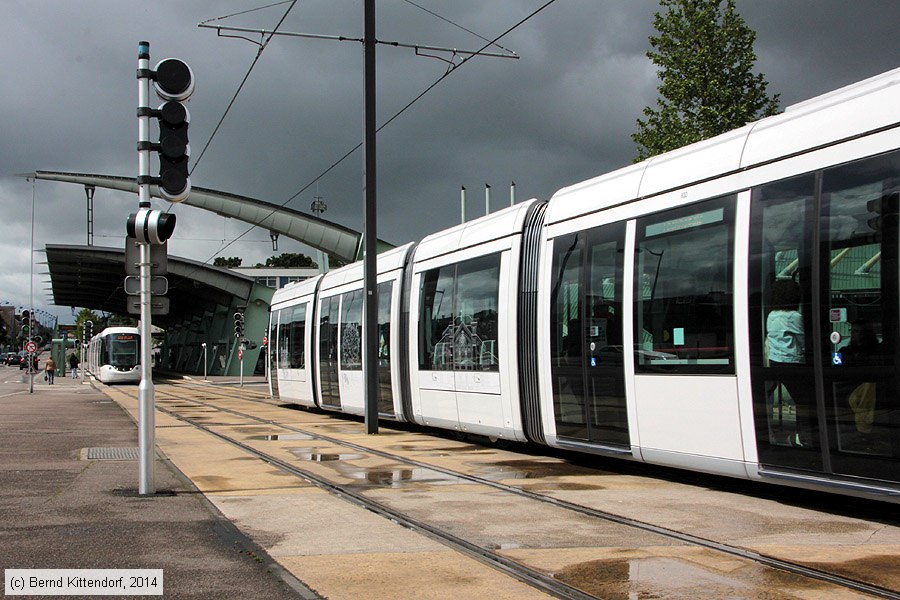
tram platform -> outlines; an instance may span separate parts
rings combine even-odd
[[[384,502],[406,485],[405,507],[443,521],[452,530],[484,527],[483,540],[508,540],[496,548],[514,559],[567,578],[599,597],[626,597],[619,593],[649,588],[660,597],[720,597],[738,592],[737,597],[864,597],[858,592],[767,570],[679,542],[590,523],[584,516],[566,517],[551,508],[525,509],[496,491],[478,492],[490,513],[460,504],[472,499],[470,483],[421,475],[416,468],[393,470],[385,460],[326,453],[354,450],[308,450],[304,435],[281,428],[280,441],[271,423],[289,424],[385,452],[405,452],[442,461],[453,469],[472,466],[494,481],[521,478],[522,488],[618,503],[607,507],[639,519],[731,542],[772,555],[807,556],[807,562],[833,564],[885,588],[900,591],[900,579],[891,567],[900,556],[900,527],[894,524],[818,512],[776,501],[654,479],[571,466],[544,478],[553,460],[470,445],[414,431],[383,427],[378,436],[366,436],[360,422],[304,411],[291,411],[265,400],[263,379],[234,377],[195,377],[157,385],[155,496],[138,496],[138,463],[134,454],[137,438],[136,386],[102,386],[59,377],[53,387],[36,377],[33,395],[9,370],[0,368],[0,539],[8,550],[0,561],[3,568],[163,569],[166,597],[179,598],[484,598],[545,598],[549,595],[434,539],[251,456],[213,432],[226,433],[305,461],[310,469],[338,471]],[[231,413],[215,411],[204,403],[230,407]],[[541,538],[522,532],[536,523]],[[244,412],[257,411],[258,422],[248,421]],[[353,471],[354,462],[373,465]]]
[[[36,375],[32,395],[18,374],[0,368],[0,376],[16,382],[0,386],[0,539],[6,549],[0,564],[5,569],[164,569],[164,596],[174,598],[413,598],[544,598],[548,597],[474,560],[458,557],[437,543],[309,486],[294,487],[283,475],[261,463],[246,461],[227,443],[180,426],[159,412],[156,419],[157,454],[154,496],[138,495],[136,404],[116,392],[135,391],[135,386],[107,386],[58,377],[52,387]],[[261,509],[283,538],[276,559],[263,548],[274,541],[267,536],[259,543],[232,524],[243,498],[253,498],[253,511]],[[194,378],[210,387],[240,387],[237,377]],[[236,512],[226,516],[206,497],[210,494],[232,499]],[[244,387],[262,391],[263,378],[245,377]]]

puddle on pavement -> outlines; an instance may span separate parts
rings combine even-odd
[[[603,472],[558,461],[551,462],[532,460],[510,460],[487,463],[469,463],[469,466],[473,467],[478,475],[492,481],[508,479],[537,479],[547,477],[554,477],[603,474]]]
[[[900,588],[900,576],[897,568],[900,558],[896,555],[874,555],[869,557],[855,559],[843,562],[833,563],[800,561],[805,565],[831,573],[835,573],[847,577],[895,590]]]
[[[577,482],[538,482],[540,483],[527,484],[520,486],[522,490],[533,492],[562,491],[592,491],[605,489],[605,486],[600,485],[576,483]]]
[[[465,480],[424,468],[412,468],[401,467],[390,469],[361,469],[343,474],[365,485],[396,488],[409,483],[452,484],[459,483],[465,483]]]
[[[289,451],[294,455],[300,459],[315,462],[328,462],[337,461],[358,460],[366,457],[362,454],[344,453],[328,453],[312,452],[305,448],[290,448]]]
[[[647,559],[619,559],[594,561],[572,565],[554,574],[554,578],[594,596],[608,600],[629,600],[633,598],[647,599],[683,597],[724,597],[713,592],[714,588],[710,586],[709,575],[702,570],[669,558],[651,558]],[[731,589],[731,582],[723,578],[715,578],[716,588],[724,583]]]
[[[596,560],[572,565],[552,574],[554,578],[587,593],[607,600],[725,598],[794,598],[799,591],[803,597],[817,595],[816,591],[829,586],[825,582],[817,581],[755,565],[751,565],[726,575],[687,561],[670,557],[641,557],[633,558]],[[765,575],[775,575],[776,581]]]
[[[279,440],[311,440],[315,439],[314,436],[302,433],[289,433],[287,434],[270,434],[249,436],[249,439],[256,440],[274,441]]]

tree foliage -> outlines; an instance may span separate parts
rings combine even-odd
[[[89,320],[92,321],[92,335],[95,335],[101,332],[105,327],[102,317],[91,310],[87,308],[82,308],[76,316],[74,336],[77,339],[83,339],[84,323]]]
[[[305,254],[299,253],[283,253],[276,256],[272,256],[267,259],[264,265],[259,263],[255,266],[258,268],[268,267],[277,268],[315,268],[319,265]]]
[[[213,262],[213,266],[217,267],[232,268],[240,267],[243,260],[239,257],[216,257]]]
[[[652,49],[647,55],[658,68],[660,83],[656,108],[646,107],[643,112],[646,119],[637,119],[637,132],[631,136],[638,145],[637,161],[717,135],[777,112],[779,95],[767,97],[767,84],[764,75],[752,73],[756,57],[753,47],[756,35],[735,10],[735,0],[660,0],[661,6],[668,10],[655,13],[654,26],[658,34],[649,38]]]

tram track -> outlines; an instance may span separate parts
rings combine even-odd
[[[157,389],[156,395],[181,402],[187,402],[247,420],[255,424],[276,428],[323,442],[421,469],[426,469],[442,475],[481,485],[595,519],[662,536],[666,539],[716,552],[767,567],[881,598],[900,600],[900,592],[794,562],[643,521],[570,502],[522,488],[365,446],[231,408],[219,406],[206,401],[210,398],[208,385],[180,384],[176,387],[186,387],[203,395],[198,398]],[[217,426],[157,405],[157,410],[214,436],[284,471],[311,483],[337,496],[409,528],[427,535],[466,555],[470,556],[553,596],[563,598],[591,598],[595,597],[541,572],[388,506],[359,492],[292,464],[212,428]],[[256,392],[235,391],[215,387],[215,395],[232,400],[274,406],[269,399]]]

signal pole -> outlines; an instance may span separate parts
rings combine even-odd
[[[190,116],[182,103],[190,97],[194,88],[193,74],[188,66],[178,59],[166,59],[157,64],[155,70],[150,69],[149,42],[141,41],[138,45],[138,144],[139,166],[137,179],[139,202],[138,212],[130,214],[125,226],[130,238],[135,238],[139,247],[140,350],[141,380],[138,391],[139,437],[139,495],[154,495],[155,405],[151,366],[152,344],[151,331],[152,309],[152,262],[151,245],[163,245],[173,233],[175,225],[175,215],[151,209],[150,184],[157,183],[160,196],[172,202],[180,202],[188,196],[191,189],[187,166],[189,151],[187,132]],[[149,107],[149,92],[151,78],[158,95],[166,101],[158,111]],[[151,151],[159,152],[160,178],[150,177],[149,157]],[[158,145],[150,142],[149,123],[151,116],[159,119],[160,136]]]
[[[150,246],[147,242],[139,245],[140,253],[140,348],[141,380],[139,386],[138,410],[139,414],[139,494],[144,495],[154,494],[155,407],[154,388],[150,361],[151,355],[151,296],[150,292],[151,272]],[[139,42],[138,70],[139,172],[138,170],[139,209],[150,209],[149,168],[149,105],[150,68],[149,42]]]

